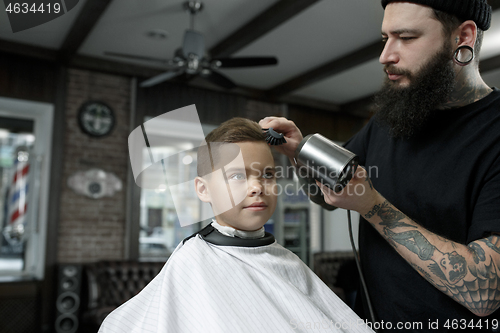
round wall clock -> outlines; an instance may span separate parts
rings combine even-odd
[[[96,101],[89,101],[81,106],[78,116],[78,120],[81,130],[87,134],[94,137],[100,137],[108,135],[114,127],[116,121],[113,110],[109,106],[102,102]]]

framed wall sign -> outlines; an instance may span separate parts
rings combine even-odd
[[[90,101],[83,104],[80,109],[78,115],[78,122],[82,131],[87,134],[93,137],[102,137],[108,135],[114,128],[116,120],[113,110],[105,103],[98,101]]]

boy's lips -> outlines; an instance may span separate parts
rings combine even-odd
[[[269,206],[263,202],[255,202],[250,205],[244,207],[244,209],[246,209],[256,211],[264,210]]]

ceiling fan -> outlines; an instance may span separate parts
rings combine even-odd
[[[230,68],[275,65],[279,62],[276,57],[219,57],[213,60],[206,54],[203,34],[194,30],[194,16],[202,10],[203,4],[199,1],[188,1],[184,3],[184,8],[190,12],[191,23],[191,27],[185,31],[182,47],[176,50],[173,59],[160,59],[142,56],[130,55],[112,52],[105,52],[106,55],[141,60],[160,62],[167,66],[167,71],[158,75],[152,77],[140,83],[140,87],[150,87],[186,73],[191,76],[199,76],[210,82],[226,89],[236,88],[236,84],[226,76],[216,70],[220,68]]]

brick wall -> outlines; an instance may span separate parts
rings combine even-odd
[[[70,69],[68,73],[68,80],[66,102],[66,125],[63,172],[60,179],[61,189],[60,216],[58,242],[58,262],[71,262],[78,263],[91,262],[103,259],[122,259],[124,250],[126,185],[128,162],[128,151],[127,140],[129,132],[130,104],[130,80],[125,77],[117,76],[82,70]],[[67,184],[68,178],[78,171],[86,171],[92,168],[98,168],[115,174],[122,182],[122,190],[117,192],[111,197],[93,199],[75,193]],[[78,124],[77,115],[81,105],[88,100],[99,100],[109,105],[113,109],[117,122],[110,135],[100,138],[92,138],[81,131]]]

